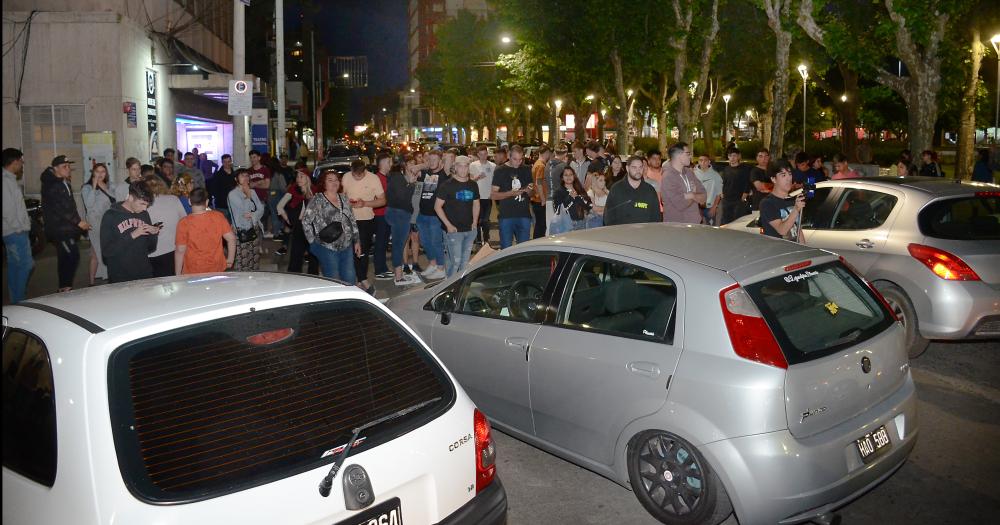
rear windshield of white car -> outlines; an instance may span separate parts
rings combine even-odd
[[[443,413],[454,402],[455,392],[445,373],[414,339],[376,306],[360,301],[339,301],[265,310],[186,327],[126,344],[112,354],[109,365],[111,415],[118,458],[127,485],[138,498],[155,503],[183,503],[219,496],[283,478],[333,462],[337,447],[344,448],[355,427],[431,399],[429,405],[363,431],[352,456],[412,430]],[[317,472],[317,485],[325,472]]]
[[[918,222],[921,232],[928,237],[953,240],[1000,240],[1000,195],[986,195],[936,201],[925,207],[918,215]]]
[[[798,270],[744,287],[755,302],[772,331],[790,364],[812,360],[865,341],[882,332],[894,322],[889,313],[864,282],[837,261]]]

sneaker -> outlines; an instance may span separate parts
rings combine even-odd
[[[265,232],[264,234],[264,238],[267,239],[272,239],[274,238],[274,234],[271,232]]]
[[[275,254],[279,256],[283,256],[287,254],[288,252],[287,247],[283,246],[281,247],[275,251]]]
[[[280,241],[283,242],[289,239],[287,238],[289,237],[287,233],[282,232],[277,235],[276,235],[272,238],[276,241]]]
[[[438,266],[439,267],[435,267],[434,271],[424,276],[430,280],[438,280],[446,278],[446,273],[442,267]]]
[[[410,264],[410,268],[412,272],[420,273],[423,271],[419,264],[415,262],[416,263]]]
[[[420,278],[412,274],[408,275],[404,274],[402,278],[398,280],[394,279],[394,284],[397,286],[408,286],[418,284],[422,282]]]
[[[374,284],[370,284],[366,291],[368,294],[374,297],[375,295],[375,288]]]
[[[394,277],[394,273],[390,271],[379,273],[375,275],[376,279],[383,280],[385,280],[390,279]]]
[[[438,266],[428,266],[428,268],[424,270],[419,272],[421,276],[426,277],[428,277],[433,273],[438,270]]]
[[[406,275],[412,274],[413,272],[411,265],[403,265],[403,273]]]

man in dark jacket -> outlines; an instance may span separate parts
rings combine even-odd
[[[155,196],[144,181],[129,183],[129,193],[125,201],[113,204],[105,213],[101,222],[101,245],[104,261],[108,268],[108,281],[114,283],[153,277],[153,270],[148,254],[155,251],[160,227],[152,224],[147,208],[152,204]]]
[[[654,187],[643,180],[644,170],[642,157],[633,156],[628,159],[627,170],[627,178],[612,186],[606,201],[604,216],[604,225],[644,223],[650,222],[657,223],[662,221],[662,215],[659,204],[659,197]]]
[[[41,174],[41,196],[46,237],[56,245],[57,255],[58,291],[62,292],[71,290],[80,258],[78,240],[81,234],[90,229],[90,225],[80,217],[70,184],[73,164],[65,155],[58,155],[52,161],[51,166]]]

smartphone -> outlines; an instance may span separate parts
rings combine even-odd
[[[162,228],[163,226],[163,222],[157,222],[152,225],[157,228]]]
[[[815,195],[816,184],[815,177],[811,176],[808,176],[804,185],[803,186],[803,192],[806,200],[812,199]]]

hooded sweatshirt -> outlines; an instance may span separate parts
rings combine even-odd
[[[78,238],[83,231],[79,227],[81,219],[68,181],[58,178],[50,166],[41,175],[40,179],[42,184],[41,199],[46,236],[49,240],[57,242]]]
[[[133,213],[125,209],[121,203],[114,203],[102,218],[100,235],[103,259],[108,268],[109,281],[113,283],[153,277],[152,266],[147,255],[156,249],[158,235],[146,235],[133,239],[131,233],[142,224],[150,224],[151,219],[148,212]]]

